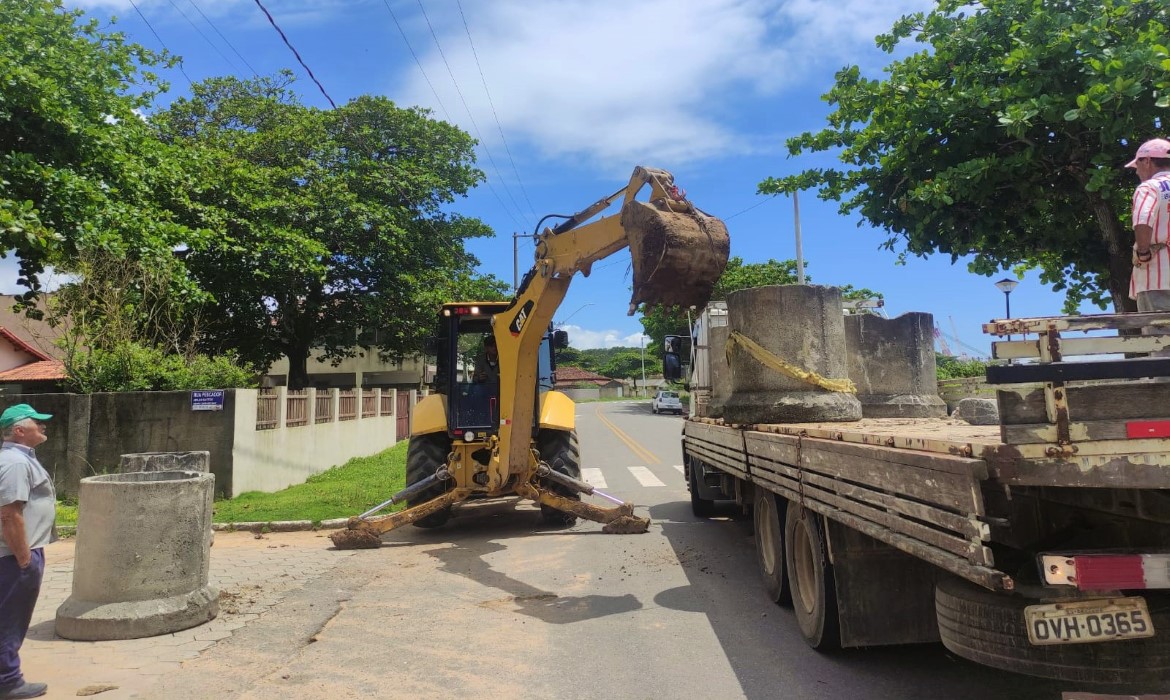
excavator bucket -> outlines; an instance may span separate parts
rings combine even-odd
[[[633,293],[629,314],[633,315],[639,304],[688,307],[705,305],[725,268],[730,251],[728,230],[722,221],[699,210],[688,202],[660,199],[653,202],[628,201],[621,210],[621,223],[627,232],[633,267]]]

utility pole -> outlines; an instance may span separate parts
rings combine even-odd
[[[513,291],[514,295],[518,292],[518,238],[523,234],[513,233],[512,235],[513,239],[514,277]]]
[[[795,228],[795,247],[798,284],[805,284],[803,264],[802,241],[798,192],[794,191],[793,194],[794,212]]]
[[[642,389],[644,394],[646,391],[646,378],[645,371],[644,346],[645,334],[640,335],[641,359]]]

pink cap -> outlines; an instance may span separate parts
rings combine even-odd
[[[1137,161],[1142,158],[1154,158],[1165,159],[1170,158],[1170,141],[1163,139],[1152,139],[1144,143],[1140,146],[1134,159],[1125,165],[1126,168],[1132,168],[1136,167]]]

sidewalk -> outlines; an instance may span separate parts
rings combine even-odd
[[[75,539],[63,540],[46,547],[46,574],[30,630],[21,653],[23,671],[28,681],[49,683],[47,698],[75,698],[84,687],[95,691],[97,686],[117,686],[95,696],[103,700],[134,698],[166,674],[265,614],[288,594],[333,568],[353,552],[335,551],[323,532],[270,533],[260,538],[249,532],[216,532],[211,553],[209,582],[221,591],[219,616],[213,620],[197,627],[167,635],[132,640],[97,642],[76,642],[57,637],[54,632],[55,609],[71,595]]]

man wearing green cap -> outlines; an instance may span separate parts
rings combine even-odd
[[[19,652],[27,632],[39,591],[44,569],[43,547],[52,540],[55,517],[55,491],[51,477],[37,459],[34,449],[47,439],[44,424],[52,415],[38,412],[26,403],[7,408],[0,416],[0,507],[0,652],[0,700],[37,697],[47,692],[47,684],[26,682],[20,668]]]

